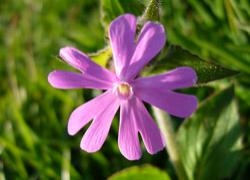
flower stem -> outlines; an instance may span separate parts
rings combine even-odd
[[[153,107],[153,112],[156,119],[159,127],[163,135],[166,146],[166,149],[169,155],[171,161],[177,174],[179,180],[186,180],[187,178],[187,176],[183,166],[180,159],[180,154],[177,142],[176,141],[176,137],[171,120],[169,116],[163,111],[157,108]]]
[[[159,12],[159,0],[150,0],[146,6],[144,13],[143,13],[138,22],[139,29],[148,21],[159,21],[160,17]]]
[[[147,21],[159,21],[159,0],[150,0],[147,6],[143,15],[143,18]]]

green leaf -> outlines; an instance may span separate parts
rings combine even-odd
[[[220,79],[231,76],[236,75],[238,72],[226,68],[212,62],[206,61],[202,59],[198,56],[193,54],[188,51],[183,49],[179,46],[172,45],[167,49],[165,50],[165,54],[164,52],[159,56],[159,60],[155,63],[149,71],[151,73],[156,73],[162,72],[167,70],[165,69],[171,69],[176,68],[180,66],[189,66],[193,68],[196,72],[198,77],[198,84],[206,83],[212,81]]]
[[[141,180],[154,180],[152,179],[159,180],[170,180],[170,179],[169,175],[165,172],[158,169],[157,168],[150,165],[146,165],[142,166],[136,166],[128,168],[116,173],[110,177],[109,176],[109,180],[130,180],[128,179],[134,180],[132,179]]]
[[[177,134],[177,139],[180,149],[181,160],[188,176],[188,179],[202,180],[217,179],[228,177],[233,173],[234,168],[238,165],[240,154],[239,154],[242,147],[240,141],[240,128],[236,102],[233,97],[234,95],[234,87],[229,87],[210,98],[202,104],[196,113],[192,117],[182,124]]]
[[[106,48],[102,49],[99,51],[95,53],[88,54],[90,58],[96,62],[98,64],[104,67],[106,67],[108,63],[108,62],[112,57],[112,52],[110,48],[111,47],[104,47]]]
[[[144,3],[143,1],[135,0],[125,0],[127,1],[121,0],[102,0],[101,3],[101,9],[102,23],[105,29],[109,26],[110,22],[120,15],[126,13],[131,13],[137,16],[141,15],[145,7]]]

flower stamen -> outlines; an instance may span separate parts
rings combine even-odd
[[[133,94],[132,87],[126,82],[122,82],[118,84],[115,89],[116,89],[116,93],[118,96],[119,97],[122,99],[129,99],[132,95]]]

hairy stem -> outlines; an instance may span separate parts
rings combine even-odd
[[[163,135],[166,146],[166,149],[169,155],[171,161],[173,165],[179,179],[182,180],[186,180],[187,178],[187,176],[183,166],[181,163],[178,145],[176,141],[176,138],[172,123],[170,117],[163,111],[157,108],[153,107],[153,112],[159,127]]]

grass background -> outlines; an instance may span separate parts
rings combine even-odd
[[[73,179],[104,179],[117,171],[129,166],[150,163],[162,169],[166,169],[174,176],[172,167],[167,160],[167,156],[164,151],[152,157],[145,152],[141,160],[134,162],[126,160],[119,152],[117,144],[118,119],[114,120],[110,134],[101,151],[94,154],[88,154],[80,150],[79,145],[81,135],[84,131],[73,137],[68,136],[66,131],[67,119],[72,110],[93,96],[90,90],[76,90],[66,91],[53,89],[47,82],[47,74],[54,69],[69,69],[68,65],[58,60],[57,56],[60,48],[67,45],[75,46],[85,52],[94,52],[105,46],[105,34],[100,21],[100,2],[96,0],[21,0],[17,1],[11,0],[1,0],[0,5],[0,115],[0,178],[13,179],[68,179],[69,175]],[[238,102],[240,115],[240,122],[242,126],[242,142],[244,146],[241,171],[233,173],[240,179],[247,176],[247,171],[250,167],[250,159],[249,155],[250,145],[249,121],[250,111],[250,82],[249,78],[250,72],[250,4],[248,0],[189,0],[185,1],[179,0],[161,0],[161,21],[166,27],[169,42],[178,44],[206,59],[213,61],[240,72],[238,76],[210,84],[215,89],[231,82],[235,83],[236,97]],[[197,94],[202,94],[202,91],[197,90]]]

